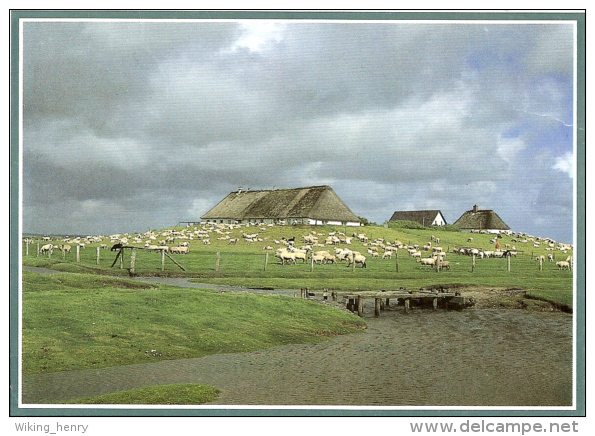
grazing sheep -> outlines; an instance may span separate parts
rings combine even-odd
[[[419,259],[420,264],[423,266],[434,266],[436,262],[436,258],[432,257],[428,258],[423,258]]]
[[[392,257],[393,251],[385,251],[382,257],[382,259],[392,259]]]
[[[51,244],[45,244],[47,245],[43,245],[40,249],[40,254],[43,254],[47,252],[47,253],[52,254],[53,250],[53,245]]]
[[[286,261],[295,264],[296,260],[295,253],[290,252],[282,248],[278,249],[275,253],[275,257],[277,257],[281,260],[281,264],[284,265]]]
[[[332,264],[336,263],[336,256],[329,253],[326,253],[325,256],[325,263],[332,263]]]
[[[566,261],[559,261],[555,263],[557,265],[559,270],[565,270],[563,269],[570,270],[570,263]]]
[[[149,245],[145,248],[149,251],[162,252],[162,251],[167,253],[168,252],[170,251],[170,248],[167,246],[151,245]]]
[[[173,254],[188,254],[189,250],[189,247],[187,246],[180,246],[178,247],[172,247],[170,248],[170,252]]]
[[[442,269],[446,269],[450,270],[450,262],[448,261],[442,261],[440,265]]]
[[[61,251],[65,252],[66,253],[70,253],[71,249],[71,246],[66,244],[64,245],[62,245],[59,247]]]
[[[350,253],[352,253],[351,250],[348,250],[339,248],[335,248],[335,250],[336,260],[341,261],[347,261]]]
[[[307,252],[308,251],[304,250],[295,249],[292,253],[294,254],[295,260],[300,259],[305,263],[307,260]]]
[[[312,259],[314,263],[321,264],[325,263],[326,259],[325,255],[323,254],[319,254],[313,253],[312,255]]]
[[[350,266],[353,264],[357,265],[358,263],[362,265],[362,268],[366,268],[366,257],[360,254],[355,252],[351,252],[348,256],[347,261],[348,261],[348,265],[346,266]]]

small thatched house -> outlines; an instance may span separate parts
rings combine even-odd
[[[510,229],[493,210],[479,210],[477,206],[475,205],[472,210],[467,211],[453,224],[456,226],[462,231],[468,231],[466,232],[476,231],[490,233],[499,233]]]
[[[417,222],[423,225],[424,227],[433,225],[442,226],[446,225],[447,223],[445,219],[440,210],[424,210],[420,211],[395,211],[391,217],[389,221],[410,221]]]
[[[316,186],[300,188],[251,191],[244,191],[240,190],[232,192],[213,208],[200,218],[203,222],[224,223],[271,223],[275,224],[284,223],[288,224],[333,225],[361,226],[360,220],[343,202],[329,186]]]

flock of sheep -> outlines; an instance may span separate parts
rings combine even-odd
[[[268,243],[262,249],[274,251],[274,255],[281,265],[312,262],[321,265],[344,263],[348,266],[367,268],[367,258],[389,260],[398,254],[399,249],[404,250],[422,266],[450,269],[452,264],[446,259],[447,254],[440,245],[440,239],[433,236],[423,245],[407,245],[398,240],[390,241],[380,238],[372,240],[363,233],[355,233],[349,236],[341,232],[322,233],[314,229],[307,234],[298,237],[274,239],[264,236],[273,224],[242,225],[238,224],[217,224],[209,223],[178,230],[151,231],[135,234],[115,234],[108,236],[94,236],[67,238],[52,242],[48,236],[41,241],[45,244],[38,249],[40,254],[52,253],[56,249],[68,254],[74,245],[82,249],[89,244],[98,244],[99,248],[108,249],[107,240],[112,244],[112,250],[126,246],[141,248],[151,252],[166,252],[172,254],[189,254],[190,244],[194,240],[193,247],[197,244],[210,245],[212,239],[229,244],[248,243]],[[545,244],[548,251],[560,250],[565,253],[573,249],[567,244],[556,244],[554,240],[537,238],[521,233],[508,232],[496,236],[489,242],[496,247],[488,249],[477,247],[456,247],[451,250],[452,254],[474,256],[479,259],[517,256],[517,244],[532,244],[535,249]],[[572,256],[568,256],[566,260],[555,262],[558,269],[570,270],[572,266]],[[365,252],[350,249],[353,242],[358,242]],[[548,260],[554,262],[554,254],[549,252],[547,257],[541,256],[542,261]],[[510,238],[501,250],[499,243],[505,235]],[[24,242],[28,244],[36,242],[28,237]],[[469,244],[473,243],[473,235],[466,240]]]

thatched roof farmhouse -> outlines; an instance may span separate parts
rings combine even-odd
[[[412,221],[417,222],[425,226],[429,226],[433,225],[442,226],[446,225],[447,223],[443,215],[440,210],[423,210],[419,211],[395,211],[391,217],[389,221]]]
[[[472,209],[465,212],[454,224],[456,226],[462,231],[476,231],[492,233],[499,233],[510,229],[496,213],[492,210],[479,210],[476,204]]]
[[[325,224],[336,225],[357,226],[361,225],[360,219],[350,210],[329,186],[318,186],[288,189],[282,189],[251,191],[240,190],[232,192],[208,212],[200,218],[204,222],[227,223],[246,223],[251,222],[299,224],[321,225]]]

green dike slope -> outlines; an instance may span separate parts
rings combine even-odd
[[[330,336],[357,332],[367,327],[363,320],[347,312],[311,301],[288,297],[219,292],[140,284],[112,277],[83,274],[69,274],[42,275],[25,271],[23,275],[22,313],[23,373],[28,374],[107,367],[171,359],[195,358],[215,353],[247,352],[283,344],[319,342]]]
[[[140,249],[136,253],[135,274],[192,277],[198,282],[254,287],[268,287],[290,289],[309,288],[316,291],[324,289],[344,291],[395,289],[399,288],[414,289],[433,287],[481,287],[487,289],[520,289],[526,291],[528,296],[546,300],[571,309],[573,304],[573,271],[558,270],[555,262],[544,261],[540,270],[536,257],[551,254],[557,262],[573,255],[572,250],[559,250],[559,243],[551,247],[548,241],[528,236],[502,236],[498,241],[501,249],[516,248],[518,255],[511,259],[511,271],[507,271],[507,260],[500,258],[477,259],[473,269],[471,256],[455,254],[455,249],[462,247],[474,247],[484,250],[495,250],[494,235],[462,233],[450,228],[417,229],[384,227],[372,225],[360,228],[299,226],[261,226],[223,227],[207,226],[177,227],[152,232],[150,241],[147,234],[129,235],[129,244],[141,248],[149,242],[157,244],[162,242],[174,247],[183,242],[189,245],[189,254],[172,254],[172,258],[185,268],[184,272],[168,258],[164,258],[158,253]],[[97,248],[103,245],[109,247],[113,244],[107,237],[81,248],[78,263],[74,247],[67,255],[55,250],[51,257],[44,255],[37,256],[34,244],[23,250],[23,265],[40,266],[62,271],[75,271],[124,276],[129,274],[131,250],[126,250],[122,270],[118,260],[112,268],[117,252]],[[346,248],[362,252],[368,259],[366,268],[348,268],[345,263],[312,266],[309,262],[292,265],[280,265],[274,254],[275,249],[282,246],[283,239],[295,238],[296,246],[303,246],[307,235],[316,235],[319,245],[312,250]],[[383,248],[381,244],[400,242],[405,245],[422,247],[429,242],[447,252],[446,260],[450,262],[450,269],[437,273],[435,269],[422,266],[404,249],[398,249],[398,271],[396,257],[382,259]],[[332,234],[351,237],[350,244],[327,245],[324,240]],[[374,258],[367,252],[374,247],[378,248],[379,258]],[[247,234],[257,234],[257,240],[252,242],[243,237]],[[367,244],[352,235],[363,234],[368,238]],[[421,250],[423,258],[430,256],[430,252]],[[55,237],[55,245],[65,243]]]

